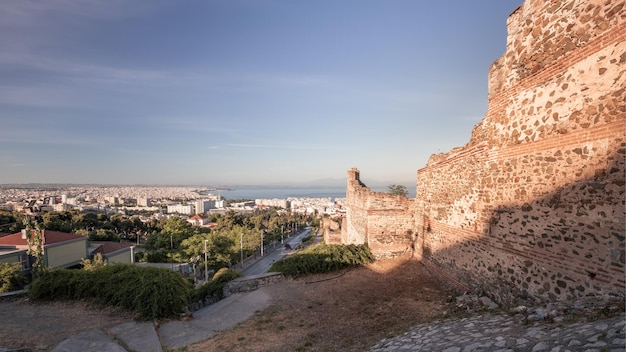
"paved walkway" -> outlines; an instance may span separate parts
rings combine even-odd
[[[563,310],[558,313],[550,308],[523,308],[515,314],[488,313],[461,319],[431,322],[415,326],[402,335],[383,340],[371,348],[369,352],[424,351],[463,352],[478,351],[523,351],[540,352],[586,351],[609,352],[626,351],[626,314],[620,312],[617,316],[586,322],[587,312],[580,313]],[[158,352],[182,349],[187,346],[210,338],[220,331],[231,328],[248,319],[256,312],[269,306],[272,300],[268,287],[262,287],[255,291],[236,294],[194,313],[193,319],[185,321],[171,321],[156,327],[150,322],[141,323],[133,322],[122,324],[105,331],[94,329],[82,332],[70,337],[53,348],[54,352],[94,351],[109,352]],[[0,352],[16,350],[0,347]]]
[[[443,321],[424,324],[416,326],[401,336],[383,340],[373,347],[369,352],[416,351],[433,351],[454,352],[487,351],[507,352],[530,351],[534,352],[545,351],[555,352],[560,351],[626,351],[625,328],[626,315],[584,323],[561,324],[540,322],[525,324],[514,316],[502,314],[496,315],[489,314],[452,321]]]
[[[625,313],[615,317],[586,322],[569,322],[562,316],[561,322],[541,320],[528,322],[528,315],[510,315],[501,314],[487,314],[454,320],[432,322],[415,326],[403,335],[383,340],[369,350],[373,352],[420,351],[468,352],[473,351],[530,351],[535,352],[588,351],[609,352],[626,351],[626,339],[625,335],[626,319]],[[231,296],[213,305],[196,312],[193,319],[188,321],[173,321],[162,325],[156,330],[152,323],[128,323],[117,326],[106,333],[96,329],[83,332],[67,339],[54,348],[53,352],[93,351],[112,352],[134,351],[139,352],[160,352],[164,350],[175,350],[210,338],[219,331],[228,329],[249,318],[258,310],[265,309],[272,299],[263,287],[256,291]]]
[[[265,309],[271,301],[271,297],[266,288],[262,287],[255,291],[244,293],[235,294],[195,312],[192,319],[185,321],[173,321],[162,324],[157,329],[152,322],[137,323],[133,322],[122,324],[111,329],[107,332],[97,329],[85,331],[70,337],[51,350],[54,352],[98,351],[103,352],[120,352],[124,351],[145,352],[157,352],[180,349],[184,347],[210,338],[220,331],[231,328],[248,319],[257,311]],[[0,352],[4,352],[1,346]]]
[[[567,305],[553,305],[533,308],[517,307],[513,314],[489,313],[454,320],[438,321],[417,325],[402,335],[383,340],[371,348],[369,352],[424,351],[463,352],[478,351],[516,352],[520,351],[541,352],[587,351],[608,352],[626,351],[626,315],[619,306],[600,301],[602,307],[609,307],[619,314],[612,317],[591,321],[587,319],[598,312],[598,306],[592,308],[580,302],[578,307]],[[121,351],[150,352],[160,352],[164,350],[175,350],[210,338],[220,331],[231,328],[248,319],[257,311],[264,309],[272,302],[268,287],[262,287],[255,291],[236,294],[196,312],[190,321],[174,321],[163,324],[156,330],[152,323],[127,323],[115,327],[106,333],[100,330],[90,330],[73,336],[59,344],[51,351],[58,352],[89,351],[117,352]]]

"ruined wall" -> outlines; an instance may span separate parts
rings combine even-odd
[[[556,1],[528,0],[509,17],[506,51],[489,69],[488,110],[484,118],[474,129],[469,143],[447,153],[433,155],[426,166],[418,171],[416,199],[404,205],[396,204],[384,194],[372,192],[359,181],[358,169],[348,171],[347,216],[343,243],[367,243],[376,248],[393,248],[386,240],[399,240],[396,250],[408,245],[415,249],[415,256],[452,279],[459,286],[482,292],[503,303],[525,298],[536,300],[562,300],[596,294],[623,294],[625,289],[626,183],[626,11],[623,0]],[[407,209],[413,216],[404,216],[399,209]]]
[[[323,231],[323,235],[324,243],[331,245],[337,245],[342,243],[342,229],[345,225],[345,217],[340,220],[342,223],[341,225],[337,222],[329,218],[322,218],[321,225]]]
[[[624,1],[550,1],[528,0],[509,17],[506,53],[490,67],[488,111],[483,121],[474,128],[470,142],[464,147],[431,157],[427,166],[418,171],[416,218],[418,256],[446,271],[475,290],[485,291],[502,302],[521,297],[558,300],[595,294],[624,292],[625,181],[626,131],[625,87],[626,83],[626,33]]]
[[[359,171],[355,168],[348,170],[348,180],[346,196],[346,203],[347,213],[344,225],[342,227],[342,244],[360,244],[367,243],[375,257],[380,258],[397,256],[403,254],[411,254],[414,237],[414,227],[413,210],[414,200],[402,196],[398,196],[372,191],[360,181]]]

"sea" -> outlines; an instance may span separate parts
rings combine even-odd
[[[276,199],[299,198],[330,198],[334,199],[346,197],[346,186],[342,187],[240,187],[217,190],[209,190],[208,193],[220,195],[227,199]]]
[[[243,186],[217,190],[209,190],[208,193],[220,195],[227,199],[276,199],[299,198],[332,198],[333,200],[346,197],[346,187],[282,187]],[[374,187],[370,190],[378,192],[387,192],[386,187],[376,188]],[[415,196],[415,189],[408,189],[410,198]]]

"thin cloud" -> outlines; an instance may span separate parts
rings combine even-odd
[[[209,118],[202,116],[150,116],[146,117],[136,117],[135,121],[140,124],[147,124],[156,128],[189,132],[216,133],[229,133],[234,131],[230,128],[219,127],[214,124],[206,121],[221,121],[229,119],[215,117]]]
[[[69,89],[62,85],[50,84],[28,85],[21,85],[3,86],[0,82],[0,104],[10,105],[27,106],[39,108],[44,107],[57,108],[68,107],[77,108],[89,106],[88,101],[83,98],[75,89]]]
[[[129,84],[136,84],[139,82],[165,80],[169,77],[166,72],[137,69],[122,68],[109,66],[88,64],[65,59],[55,59],[32,54],[22,54],[0,53],[0,65],[10,68],[21,68],[31,70],[36,70],[45,72],[63,77],[98,80],[118,84],[122,83]]]
[[[321,145],[292,144],[285,144],[281,145],[277,144],[242,144],[232,143],[223,145],[227,147],[240,148],[267,149],[286,149],[293,150],[291,149],[313,150],[317,150],[328,149],[332,148],[331,146]]]
[[[87,20],[108,20],[141,16],[149,14],[162,7],[165,2],[154,0],[76,0],[57,0],[53,1],[7,1],[3,2],[0,14],[0,21],[3,27],[11,26],[20,27],[31,26],[48,27],[59,18],[72,21]]]

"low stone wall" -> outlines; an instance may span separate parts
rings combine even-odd
[[[253,291],[261,287],[276,283],[284,280],[284,274],[277,272],[269,273],[251,276],[241,277],[231,281],[223,287],[224,298],[236,293]]]
[[[16,300],[26,296],[27,292],[24,288],[23,290],[14,291],[3,293],[0,294],[0,302],[7,302]]]

